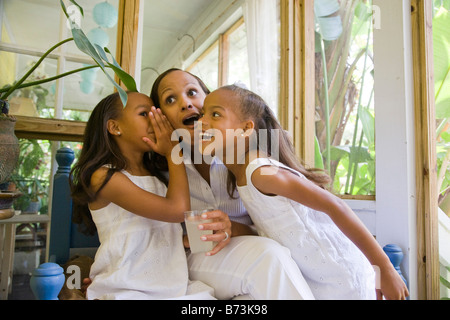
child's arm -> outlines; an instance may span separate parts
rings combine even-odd
[[[175,145],[170,139],[173,130],[170,124],[160,111],[153,110],[153,114],[150,115],[150,119],[154,128],[156,137],[156,143],[147,138],[143,138],[144,142],[150,145],[154,151],[159,152],[167,158],[169,169],[169,180],[168,189],[165,197],[146,191],[137,186],[123,174],[119,172],[114,173],[111,178],[98,194],[95,202],[90,205],[91,209],[101,208],[112,202],[125,209],[138,215],[157,220],[169,222],[180,222],[184,221],[184,211],[189,210],[190,206],[190,201],[189,188],[185,168],[183,162],[176,164],[172,159],[172,150],[179,147],[178,143]],[[100,168],[92,176],[91,183],[94,190],[98,190],[106,176],[108,169],[104,168]]]
[[[252,176],[252,183],[258,190],[267,195],[278,195],[283,196],[303,204],[315,210],[326,213],[349,239],[355,243],[368,259],[372,265],[380,267],[381,272],[381,293],[388,299],[405,299],[409,294],[405,284],[394,268],[387,256],[371,234],[351,209],[344,201],[325,190],[319,187],[307,179],[299,176],[285,169],[274,167],[264,167],[264,175],[260,173],[262,168],[256,169]]]

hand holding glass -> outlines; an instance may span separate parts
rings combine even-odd
[[[214,247],[214,241],[206,241],[200,240],[202,236],[211,234],[214,232],[211,230],[200,230],[198,227],[200,224],[213,222],[212,219],[202,219],[202,214],[214,210],[212,209],[205,209],[201,210],[196,210],[188,211],[184,212],[185,218],[185,223],[187,231],[190,247],[191,253],[210,252]]]

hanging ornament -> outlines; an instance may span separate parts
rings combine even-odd
[[[109,42],[109,37],[107,33],[103,30],[99,28],[94,28],[96,29],[93,29],[87,33],[87,37],[91,42],[96,44],[103,48],[108,46]]]
[[[98,70],[100,69],[98,68],[95,68],[91,69],[83,70],[80,74],[82,80],[92,82],[96,80]],[[83,64],[83,67],[87,67],[91,65]]]
[[[93,18],[96,23],[100,26],[104,28],[110,28],[114,27],[117,23],[118,19],[118,12],[116,8],[110,4],[105,1],[96,5],[93,9]]]
[[[88,94],[92,93],[94,90],[94,86],[93,82],[84,80],[79,83],[80,85],[80,89],[83,93]]]

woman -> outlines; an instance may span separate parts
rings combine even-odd
[[[213,218],[215,222],[203,225],[203,229],[214,230],[214,234],[207,237],[206,241],[215,241],[219,244],[208,254],[189,254],[188,259],[190,279],[202,281],[215,289],[215,296],[219,299],[230,299],[238,296],[253,299],[315,299],[297,266],[291,257],[289,250],[270,239],[256,236],[251,227],[252,223],[237,193],[230,197],[228,193],[227,170],[223,163],[214,158],[210,164],[202,158],[196,145],[198,138],[194,134],[194,122],[199,119],[205,97],[210,92],[199,78],[187,72],[177,69],[169,69],[157,78],[152,88],[151,97],[156,107],[160,108],[175,129],[183,129],[190,134],[184,136],[183,145],[185,164],[189,182],[191,201],[191,209],[200,209],[213,206],[216,210],[208,214],[208,218]],[[191,139],[185,137],[190,135]]]

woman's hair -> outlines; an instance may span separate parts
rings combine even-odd
[[[306,168],[295,153],[294,147],[288,134],[281,126],[275,117],[271,109],[260,96],[248,90],[235,85],[230,85],[219,88],[231,91],[237,96],[240,101],[239,110],[235,110],[240,114],[242,120],[252,119],[255,124],[256,141],[258,150],[265,152],[269,156],[274,156],[271,154],[272,148],[278,148],[278,153],[279,161],[289,167],[300,172],[310,180],[322,188],[326,188],[331,181],[329,177],[323,170],[314,168]],[[235,189],[236,181],[234,176],[229,171],[229,176],[228,191],[231,197]],[[272,146],[272,135],[279,138],[276,145]],[[260,135],[261,128],[267,130],[267,135]]]
[[[108,130],[107,126],[108,120],[120,118],[123,107],[118,93],[113,93],[100,101],[92,112],[85,129],[83,146],[78,160],[70,172],[70,180],[71,194],[73,201],[73,222],[85,227],[81,231],[87,234],[94,234],[96,230],[90,211],[88,207],[88,203],[94,201],[98,193],[108,182],[114,173],[122,170],[126,168],[126,160],[122,154],[116,142],[112,137]],[[167,179],[161,174],[161,170],[167,170],[164,165],[154,160],[154,152],[149,152],[144,155],[143,161],[150,173],[162,181],[167,184]],[[95,171],[104,166],[109,167],[106,177],[101,186],[95,193],[91,189],[91,178]]]
[[[160,108],[160,103],[158,93],[159,87],[162,80],[169,74],[175,71],[181,71],[186,73],[190,75],[195,78],[206,95],[207,95],[211,92],[210,91],[201,79],[195,75],[187,71],[182,70],[177,68],[171,68],[160,74],[154,82],[151,90],[150,97],[153,101],[155,105],[156,108]]]

